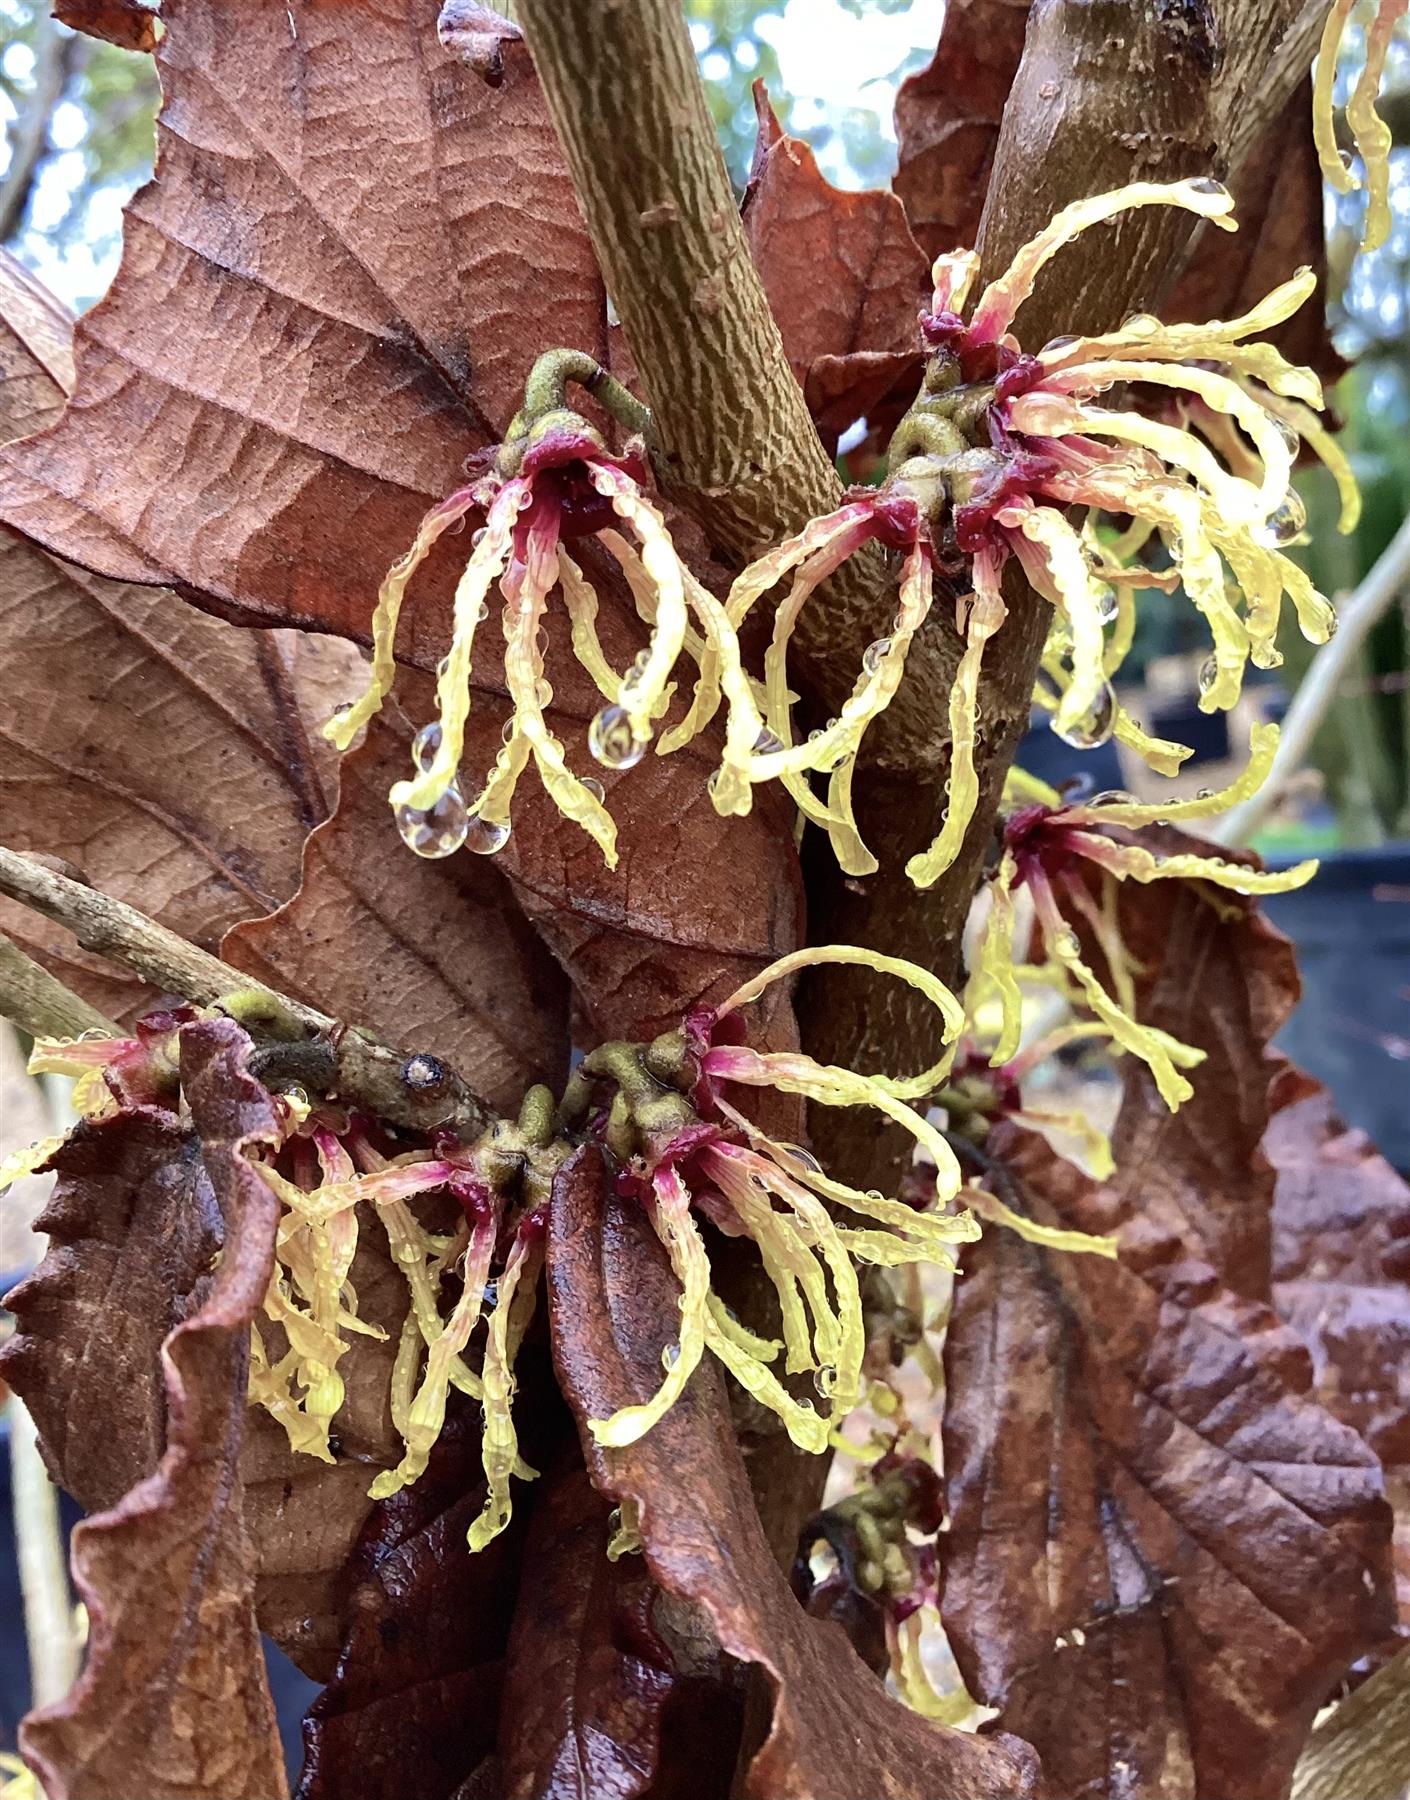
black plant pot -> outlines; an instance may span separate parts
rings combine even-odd
[[[1401,1170],[1410,1169],[1410,842],[1368,850],[1333,851],[1322,858],[1320,873],[1304,890],[1269,897],[1265,907],[1271,919],[1295,941],[1303,983],[1302,1001],[1277,1041],[1278,1047],[1327,1085],[1347,1120],[1365,1130],[1385,1156]]]

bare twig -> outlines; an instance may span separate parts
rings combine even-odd
[[[32,1036],[76,1037],[91,1031],[114,1036],[119,1028],[22,951],[5,935],[0,933],[0,1014]]]
[[[1237,844],[1249,842],[1277,803],[1289,777],[1298,770],[1338,694],[1339,686],[1375,624],[1410,584],[1410,521],[1408,517],[1366,576],[1340,608],[1337,634],[1315,654],[1285,717],[1277,752],[1270,773],[1259,792],[1224,816],[1215,835],[1222,844]]]
[[[1292,1789],[1293,1800],[1398,1800],[1410,1790],[1410,1648],[1402,1650],[1339,1704],[1311,1736],[1296,1767]]]
[[[17,1396],[12,1395],[6,1407],[10,1439],[10,1469],[19,1569],[30,1672],[31,1706],[38,1708],[60,1700],[69,1690],[78,1673],[79,1649],[56,1493],[40,1457],[33,1420]]]
[[[32,87],[10,131],[11,162],[0,185],[0,243],[8,242],[24,221],[40,167],[49,149],[52,117],[86,49],[82,40],[62,31],[43,4],[36,22],[35,64]]]
[[[225,1004],[255,1036],[292,1046],[318,1044],[329,1059],[328,1073],[339,1094],[392,1122],[422,1127],[449,1123],[467,1132],[478,1132],[490,1121],[490,1110],[455,1073],[430,1056],[415,1056],[416,1070],[408,1070],[405,1054],[377,1042],[361,1031],[258,983],[125,904],[9,849],[0,848],[0,892],[37,910],[71,930],[82,947],[118,963],[159,988],[196,1005]]]

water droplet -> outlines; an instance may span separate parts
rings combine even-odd
[[[486,1282],[483,1292],[482,1303],[482,1310],[492,1310],[498,1305],[498,1279],[491,1279]]]
[[[1289,490],[1282,503],[1269,515],[1257,534],[1264,543],[1273,546],[1284,546],[1294,541],[1306,527],[1307,521],[1306,509],[1301,499],[1294,490]]]
[[[516,731],[516,719],[512,716],[505,720],[501,733],[503,742],[507,747],[512,741]]]
[[[1211,654],[1202,664],[1197,676],[1198,688],[1201,695],[1209,694],[1218,682],[1220,674],[1217,658]]]
[[[450,658],[448,655],[442,657],[438,662],[436,666],[436,673],[438,677],[443,677],[449,672],[450,666]]]
[[[1075,932],[1066,929],[1055,934],[1050,944],[1053,954],[1065,959],[1080,957],[1080,942]]]
[[[489,608],[488,603],[482,600],[479,604],[476,611],[476,623],[483,623],[489,618]]]
[[[1055,717],[1051,727],[1062,741],[1074,748],[1086,750],[1098,747],[1110,740],[1115,725],[1117,709],[1115,694],[1109,682],[1103,682],[1093,705],[1083,717],[1065,728],[1059,728]]]
[[[1207,800],[1211,799],[1215,796],[1216,790],[1209,787],[1202,787],[1197,790],[1196,797],[1200,800]]]
[[[546,679],[541,678],[536,681],[535,688],[535,695],[538,705],[545,708],[551,703],[554,693],[552,686]]]
[[[1127,317],[1121,328],[1123,334],[1149,338],[1159,333],[1162,329],[1160,321],[1151,314],[1138,312]]]
[[[464,847],[479,855],[492,855],[497,853],[510,838],[511,828],[508,821],[493,821],[485,819],[477,813],[471,813],[469,818]]]
[[[1165,828],[1169,828],[1173,822],[1168,818],[1158,818],[1155,822],[1158,827]]]
[[[443,734],[439,722],[434,721],[421,729],[415,736],[412,746],[412,757],[418,769],[423,773],[429,771],[440,748]]]
[[[1298,433],[1288,422],[1281,418],[1275,416],[1273,420],[1275,428],[1288,450],[1292,453],[1298,453],[1301,441]]]
[[[879,638],[867,646],[863,656],[863,670],[870,675],[875,675],[879,670],[892,649],[892,640],[888,638]]]
[[[828,1364],[817,1370],[814,1375],[814,1386],[820,1397],[825,1399],[830,1398],[837,1382],[837,1370]]]
[[[759,732],[753,745],[753,753],[757,755],[771,754],[782,750],[784,746],[779,738],[765,726]]]
[[[1118,597],[1115,588],[1105,583],[1094,584],[1097,615],[1101,625],[1111,624],[1117,617],[1119,610]]]
[[[634,738],[628,714],[622,706],[613,704],[603,708],[592,720],[588,735],[589,749],[594,758],[605,767],[627,769],[635,766],[644,754],[646,744]]]
[[[1092,796],[1085,804],[1092,807],[1099,807],[1113,805],[1127,805],[1136,803],[1136,798],[1130,791],[1117,789],[1102,791]]]
[[[1326,637],[1330,639],[1336,635],[1339,624],[1338,615],[1329,608],[1325,623]]]
[[[352,711],[354,703],[351,701],[344,701],[335,707],[330,717],[337,718],[346,715]]]
[[[451,855],[465,844],[470,816],[458,788],[453,783],[430,808],[422,809],[403,804],[395,808],[395,819],[402,839],[415,854],[435,860]]]
[[[679,1361],[681,1353],[679,1343],[669,1343],[663,1349],[661,1355],[661,1361],[664,1368],[669,1371],[675,1368]]]
[[[811,1152],[800,1145],[788,1142],[779,1142],[778,1148],[786,1160],[797,1164],[811,1171],[821,1172],[822,1165]]]
[[[483,526],[476,529],[472,535],[471,540],[472,546],[477,546],[482,543],[486,535],[486,527]]]
[[[1348,174],[1353,173],[1355,168],[1355,158],[1351,150],[1343,149],[1338,153],[1344,171]]]
[[[1209,177],[1201,177],[1190,180],[1187,184],[1191,191],[1199,194],[1229,198],[1229,191],[1221,182]]]
[[[1059,351],[1079,341],[1076,335],[1066,334],[1051,338],[1043,347],[1043,354]]]
[[[602,783],[594,777],[589,776],[582,779],[581,784],[586,791],[601,804],[605,797],[605,791]]]

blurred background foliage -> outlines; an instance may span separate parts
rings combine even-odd
[[[100,298],[117,264],[122,205],[151,169],[157,86],[149,60],[76,35],[51,20],[45,0],[0,0],[0,239],[77,310]],[[743,187],[756,133],[751,84],[761,78],[784,125],[812,145],[828,178],[853,189],[886,185],[896,167],[892,104],[899,81],[931,59],[943,18],[944,0],[682,0],[731,175]],[[1358,363],[1334,395],[1367,503],[1362,523],[1349,539],[1335,533],[1333,503],[1319,469],[1300,476],[1314,534],[1302,553],[1318,585],[1331,595],[1349,591],[1363,577],[1410,508],[1410,50],[1402,37],[1392,48],[1382,109],[1395,135],[1391,190],[1396,223],[1388,245],[1374,255],[1355,256],[1362,196],[1327,197],[1331,307],[1340,347]],[[1321,840],[1360,846],[1410,834],[1410,610],[1402,599],[1378,625],[1318,735],[1314,754],[1330,803],[1311,828]],[[1147,608],[1128,670],[1137,676],[1155,659],[1188,657],[1192,671],[1204,654],[1192,608]],[[1289,637],[1283,682],[1295,684],[1310,654],[1299,638]],[[1343,102],[1360,60],[1354,27],[1337,84]]]

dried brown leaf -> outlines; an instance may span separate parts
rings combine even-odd
[[[505,73],[505,44],[521,40],[519,28],[508,18],[476,0],[444,0],[436,26],[442,46],[492,86],[500,85]]]
[[[1315,1711],[1351,1661],[1381,1640],[1388,1626],[1388,1515],[1376,1460],[1360,1437],[1309,1399],[1307,1354],[1269,1306],[1273,1171],[1261,1149],[1278,1064],[1265,1049],[1297,993],[1290,948],[1250,904],[1174,881],[1121,893],[1126,944],[1144,964],[1140,1017],[1208,1051],[1193,1077],[1196,1095],[1172,1118],[1142,1065],[1130,1060],[1113,1148],[1118,1175],[1100,1188],[1030,1135],[1004,1126],[988,1141],[1013,1205],[1045,1223],[1119,1234],[1120,1262],[1047,1252],[998,1229],[966,1251],[946,1348],[945,1462],[951,1509],[943,1612],[967,1685],[1039,1750],[1049,1782],[1066,1797],[1160,1792],[1257,1800],[1282,1794]]]
[[[500,1781],[504,1800],[633,1800],[653,1786],[661,1747],[663,1710],[679,1682],[669,1651],[653,1627],[651,1615],[655,1591],[638,1554],[608,1561],[609,1511],[576,1458],[550,1474],[537,1494],[525,1549],[526,1572],[509,1644],[500,1733]]]
[[[468,1551],[465,1532],[484,1504],[477,1419],[455,1405],[425,1473],[411,1488],[376,1506],[347,1566],[337,1670],[305,1720],[305,1762],[298,1800],[450,1800],[492,1757],[498,1727],[503,1658],[515,1599],[527,1505],[518,1506],[509,1530],[477,1555]]]
[[[1004,107],[1022,55],[1030,0],[949,0],[937,49],[931,63],[902,83],[895,106],[899,164],[893,184],[916,238],[929,258],[959,247],[975,246]]]
[[[297,887],[302,837],[326,814],[325,781],[331,765],[307,718],[361,683],[361,663],[349,646],[327,641],[313,648],[293,633],[242,633],[195,612],[173,593],[104,581],[6,532],[0,539],[0,625],[6,648],[6,680],[0,704],[0,783],[5,793],[5,839],[12,848],[45,852],[77,863],[94,883],[212,951],[229,925],[278,905]],[[71,318],[9,259],[0,264],[0,438],[49,423],[62,406],[62,382],[72,379]],[[5,901],[0,908],[4,928],[106,1013],[127,1020],[153,1001],[153,992],[79,949],[64,929]]]
[[[503,81],[492,89],[436,43],[433,17],[410,0],[298,12],[242,8],[232,0],[175,0],[159,55],[167,97],[160,175],[129,210],[126,257],[108,300],[82,324],[84,387],[57,431],[15,453],[6,478],[13,524],[83,562],[141,580],[177,579],[203,603],[247,618],[365,636],[380,574],[406,547],[425,508],[459,483],[464,459],[503,430],[535,354],[558,343],[607,354],[605,299],[547,113],[522,44],[503,36]],[[592,1029],[616,1035],[658,1029],[698,995],[721,996],[796,939],[802,894],[786,814],[764,806],[747,822],[717,820],[703,793],[708,754],[696,751],[645,764],[612,793],[625,854],[617,874],[523,783],[510,847],[500,857],[525,909],[581,991]],[[430,671],[446,648],[457,539],[448,538],[412,585],[400,649],[408,662]],[[601,701],[573,662],[560,608],[548,620],[555,723],[579,767],[590,767],[582,735]],[[603,643],[624,669],[643,639],[633,610],[600,556],[591,570],[604,591]],[[477,659],[477,735],[466,766],[485,765],[497,748],[501,673],[489,644]],[[387,821],[377,853],[392,862],[402,855]]]
[[[23,437],[47,428],[59,419],[74,381],[71,317],[59,301],[7,250],[0,248],[0,438]]]
[[[222,955],[259,979],[406,1047],[441,1057],[493,1104],[512,1109],[535,1081],[560,1082],[567,1060],[567,986],[551,956],[520,915],[503,873],[484,858],[463,855],[441,862],[400,855],[390,831],[387,788],[404,774],[410,759],[410,728],[391,708],[371,724],[366,744],[343,761],[338,808],[305,845],[302,884],[294,900],[266,918],[238,926],[224,941]]]
[[[175,1326],[163,1345],[169,1430],[159,1468],[111,1509],[76,1527],[72,1549],[76,1582],[88,1608],[90,1640],[84,1673],[68,1698],[25,1721],[20,1741],[52,1800],[96,1800],[119,1793],[159,1800],[274,1800],[288,1791],[253,1607],[254,1555],[243,1517],[238,1465],[245,1418],[249,1328],[270,1279],[279,1201],[245,1158],[279,1136],[267,1095],[244,1069],[249,1040],[230,1021],[208,1021],[183,1030],[181,1071],[203,1162],[223,1221],[224,1255],[193,1314]]]
[[[923,361],[917,339],[917,316],[926,291],[928,266],[895,195],[884,191],[853,192],[836,188],[822,175],[811,147],[781,131],[761,83],[754,85],[760,135],[743,210],[744,231],[795,373],[803,385],[819,430],[829,442],[861,416],[882,406],[893,388],[903,391],[902,405],[912,397]]]
[[[54,0],[53,13],[55,18],[75,30],[134,52],[149,53],[155,49],[160,37],[160,20],[156,9],[131,0]]]
[[[742,1791],[753,1800],[873,1800],[955,1793],[997,1796],[1033,1793],[1037,1767],[1026,1747],[1007,1737],[973,1737],[929,1724],[890,1698],[836,1627],[809,1618],[789,1590],[761,1529],[719,1377],[708,1359],[664,1419],[628,1451],[603,1452],[584,1443],[594,1484],[613,1498],[637,1503],[650,1573],[664,1590],[701,1606],[729,1655],[763,1668],[773,1693],[772,1726],[744,1779]],[[548,1262],[551,1324],[560,1383],[579,1420],[605,1417],[619,1406],[644,1400],[659,1386],[662,1350],[678,1328],[677,1290],[641,1209],[611,1194],[596,1150],[583,1149],[555,1183]]]

